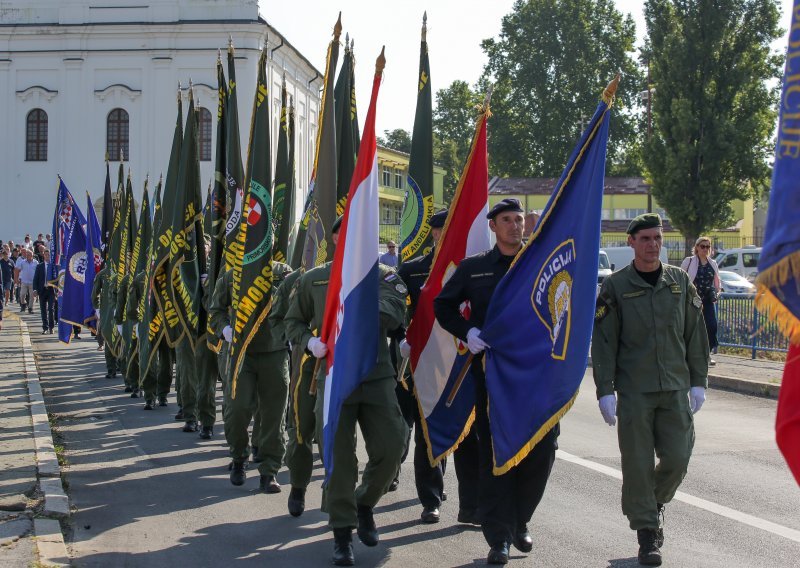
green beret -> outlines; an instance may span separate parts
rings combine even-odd
[[[626,233],[632,235],[640,230],[658,227],[662,227],[662,221],[660,216],[656,213],[645,213],[634,218],[630,223],[627,229]]]

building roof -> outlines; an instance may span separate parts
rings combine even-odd
[[[508,178],[492,177],[489,182],[489,195],[551,195],[558,180],[557,178]],[[604,194],[608,195],[612,194],[617,195],[627,194],[634,195],[646,195],[650,186],[640,177],[605,177]]]

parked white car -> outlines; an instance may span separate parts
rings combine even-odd
[[[758,273],[758,264],[761,252],[761,247],[747,246],[742,248],[726,250],[718,253],[714,258],[718,265],[718,269],[736,273],[753,283]]]
[[[611,265],[608,256],[605,252],[601,250],[599,254],[598,277],[598,285],[602,283],[604,279],[612,274]]]
[[[740,275],[734,272],[726,270],[720,270],[719,273],[722,285],[722,292],[729,294],[738,294],[753,295],[756,291],[756,286],[752,283]]]
[[[608,259],[611,271],[615,272],[630,264],[634,258],[634,250],[629,246],[622,246],[618,247],[605,247],[600,249],[601,254],[605,253]],[[662,247],[660,254],[660,259],[663,264],[669,264],[667,251],[666,247]]]

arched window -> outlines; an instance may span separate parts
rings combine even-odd
[[[211,161],[212,131],[212,117],[210,111],[203,107],[198,107],[197,111],[199,134],[199,146],[198,148],[200,161]]]
[[[111,111],[107,118],[107,152],[110,159],[114,161],[118,160],[122,151],[123,161],[129,161],[129,115],[124,109],[116,108]]]
[[[28,114],[26,120],[26,161],[47,161],[48,125],[48,117],[46,112],[41,109],[33,109]]]

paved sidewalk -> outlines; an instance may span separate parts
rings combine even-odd
[[[784,362],[761,359],[751,359],[746,357],[718,354],[712,356],[717,365],[709,367],[709,383],[711,387],[722,388],[739,392],[777,398],[783,373]]]
[[[4,313],[3,328],[0,332],[0,420],[0,503],[0,565],[6,568],[26,568],[34,564],[37,558],[33,533],[33,514],[41,503],[37,489],[37,468],[33,432],[22,352],[22,338],[19,318],[11,313],[17,305],[13,304]]]

